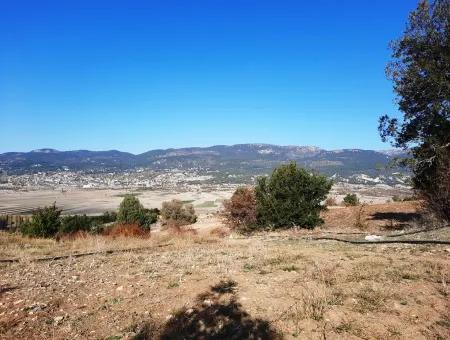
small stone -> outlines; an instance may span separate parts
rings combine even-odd
[[[54,324],[57,325],[59,324],[63,321],[64,317],[62,316],[58,316],[54,318]]]
[[[207,299],[203,301],[203,305],[206,306],[211,306],[213,304],[211,300],[209,299]]]
[[[118,291],[122,291],[123,290],[123,286],[120,286],[115,289]]]

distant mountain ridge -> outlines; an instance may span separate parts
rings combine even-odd
[[[197,147],[162,149],[153,150],[139,154],[134,154],[115,150],[103,151],[78,150],[72,151],[60,151],[53,149],[40,149],[27,152],[9,152],[0,154],[0,168],[11,173],[23,173],[41,171],[51,171],[63,169],[93,171],[123,171],[143,167],[156,170],[169,169],[181,169],[198,168],[217,172],[258,174],[267,172],[278,164],[292,160],[303,166],[313,169],[330,176],[335,175],[346,177],[356,174],[361,173],[371,176],[375,176],[383,172],[387,173],[392,172],[383,168],[395,157],[400,155],[397,150],[389,151],[382,151],[355,149],[326,150],[313,146],[283,146],[268,144],[237,144],[235,145],[217,145],[209,147]]]

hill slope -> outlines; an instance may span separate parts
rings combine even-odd
[[[380,175],[391,176],[393,171],[383,168],[395,157],[388,152],[381,152],[370,150],[352,149],[334,150],[330,151],[311,146],[283,146],[264,144],[239,144],[230,146],[220,145],[202,148],[198,147],[149,151],[138,155],[114,150],[108,151],[89,151],[85,150],[69,151],[59,151],[52,149],[42,149],[29,152],[12,152],[0,154],[0,168],[12,173],[23,173],[41,171],[49,171],[63,169],[91,171],[120,171],[143,167],[155,170],[186,169],[193,168],[219,172],[228,175],[236,174],[257,175],[267,172],[278,164],[292,160],[301,165],[328,175],[346,178],[360,174],[375,177]]]

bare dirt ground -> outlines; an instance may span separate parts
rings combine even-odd
[[[413,226],[421,225],[420,216],[420,202],[414,201],[408,201],[406,202],[398,202],[371,204],[365,204],[353,207],[335,206],[328,207],[328,209],[322,216],[326,223],[320,228],[333,230],[336,229],[356,229],[367,232],[372,231],[376,232],[381,231],[388,231],[401,230]]]
[[[0,264],[0,337],[6,339],[149,339],[156,338],[171,339],[194,338],[230,338],[233,333],[237,338],[368,339],[450,339],[450,245],[415,245],[397,244],[357,245],[313,239],[330,233],[353,232],[363,234],[346,234],[347,239],[363,239],[367,233],[391,234],[399,231],[384,227],[404,223],[402,214],[415,214],[415,202],[366,206],[361,219],[367,223],[362,229],[352,226],[359,207],[330,209],[324,216],[327,224],[313,231],[292,231],[264,233],[248,237],[234,234],[223,238],[210,234],[211,229],[225,229],[218,216],[205,215],[197,234],[175,235],[161,232],[155,233],[148,239],[111,239],[101,236],[58,243],[52,240],[27,239],[13,234],[0,233],[0,259],[17,258],[18,262]],[[449,227],[406,236],[410,238],[450,240]],[[37,257],[65,254],[78,254],[87,251],[98,251],[92,255],[43,261],[32,261]],[[111,254],[104,250],[135,249]],[[406,238],[396,235],[393,240]]]

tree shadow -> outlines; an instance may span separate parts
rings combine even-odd
[[[179,310],[168,320],[159,334],[158,338],[165,340],[172,339],[205,339],[283,339],[270,325],[269,322],[261,319],[251,317],[237,300],[236,293],[236,282],[230,280],[220,282],[208,291],[197,296],[194,306],[190,308],[183,308]],[[146,339],[155,338],[153,333],[147,335],[140,333],[137,338],[140,339]]]
[[[394,220],[396,221],[405,223],[406,222],[410,222],[416,220],[420,217],[420,214],[416,213],[394,212],[377,212],[373,214],[372,215],[371,219],[374,220]]]
[[[395,212],[377,212],[372,214],[370,219],[373,220],[385,221],[389,223],[384,227],[387,229],[402,229],[410,223],[419,219],[421,215],[417,213]]]

